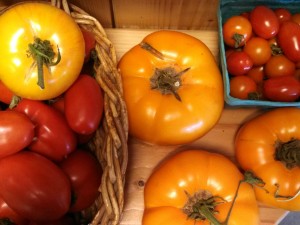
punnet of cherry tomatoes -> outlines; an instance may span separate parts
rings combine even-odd
[[[265,106],[269,107],[296,106],[300,106],[300,12],[299,14],[300,5],[295,3],[284,3],[284,1],[262,1],[258,2],[252,1],[222,1],[220,5],[219,14],[219,36],[221,60],[225,93],[225,100],[229,105],[244,106]]]
[[[87,144],[101,123],[103,112],[103,91],[93,75],[92,61],[97,60],[91,56],[95,45],[95,39],[91,33],[79,27],[67,14],[56,8],[47,4],[34,2],[18,4],[17,17],[13,26],[4,27],[8,20],[16,15],[13,7],[0,15],[0,23],[2,33],[1,50],[6,59],[1,62],[0,85],[0,212],[0,224],[37,225],[44,224],[78,224],[86,224],[90,221],[83,222],[79,213],[92,205],[99,194],[98,189],[101,183],[102,169],[99,162],[89,149]],[[38,20],[42,29],[32,32],[31,27],[26,26],[27,17],[34,18],[39,16],[33,12],[37,12],[44,17]],[[37,79],[36,73],[41,61],[48,64],[40,71],[42,76]],[[15,44],[13,54],[6,44],[13,39]],[[26,36],[26,40],[21,32],[17,37],[14,32],[21,27],[24,27],[23,32]],[[62,22],[55,26],[52,22],[57,15]],[[56,47],[55,40],[51,39],[53,31],[59,41]],[[24,54],[22,46],[28,46],[28,52]],[[38,58],[49,53],[47,60]],[[17,58],[18,67],[12,66]],[[34,32],[35,38],[29,39]],[[33,43],[24,43],[31,39]],[[69,27],[67,32],[64,27]],[[38,36],[45,38],[40,40]],[[41,52],[46,48],[47,52]],[[27,71],[26,77],[24,71]]]

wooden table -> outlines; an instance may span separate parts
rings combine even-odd
[[[235,134],[240,125],[247,120],[263,112],[263,109],[253,108],[235,108],[227,106],[226,105],[219,121],[213,129],[209,131],[206,135],[192,143],[184,146],[158,146],[146,144],[133,138],[129,138],[129,162],[127,172],[125,199],[125,205],[121,225],[140,225],[144,207],[143,196],[143,185],[157,164],[167,156],[170,152],[192,148],[209,150],[220,153],[225,155],[234,161],[233,144]],[[153,30],[134,30],[108,29],[107,34],[109,38],[113,43],[116,49],[117,57],[120,58],[125,52],[138,43],[148,34]],[[210,49],[218,61],[219,50],[218,47],[218,33],[215,31],[184,31],[202,40]],[[261,220],[261,225],[273,225],[282,219],[287,212],[284,210],[276,209],[259,204]]]

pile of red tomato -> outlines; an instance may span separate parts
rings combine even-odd
[[[18,102],[12,105],[12,101],[16,95],[4,83],[0,82],[0,175],[0,223],[26,225],[75,224],[73,215],[92,205],[99,194],[98,189],[100,185],[102,173],[101,165],[87,147],[87,143],[92,137],[101,122],[103,111],[103,94],[100,86],[93,77],[82,70],[76,79],[67,90],[57,97],[51,99],[41,100],[18,97]],[[95,44],[92,34],[84,30],[81,30],[85,48],[85,61],[80,65],[83,69],[89,66],[90,53]]]
[[[244,12],[239,15],[233,15],[226,20],[223,25],[223,36],[226,49],[226,54],[227,69],[230,76],[230,96],[241,99],[270,100],[270,101],[291,102],[299,100],[300,92],[299,73],[300,75],[300,13],[291,13],[287,8],[279,8],[273,9],[263,5],[255,6],[250,12]]]

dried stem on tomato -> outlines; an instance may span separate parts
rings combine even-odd
[[[274,156],[276,160],[280,161],[285,164],[286,168],[291,169],[297,166],[300,166],[300,140],[295,139],[291,139],[291,140],[287,142],[283,142],[279,141],[276,143],[275,150],[275,154]]]
[[[44,79],[43,68],[44,64],[48,69],[50,66],[54,66],[59,63],[61,59],[61,55],[58,47],[57,46],[58,52],[56,61],[54,61],[55,55],[55,53],[51,44],[50,41],[46,40],[42,40],[39,38],[34,38],[34,42],[29,44],[28,47],[29,48],[27,52],[28,56],[29,57],[33,57],[34,61],[34,62],[31,67],[32,68],[36,66],[37,66],[38,74],[38,80],[37,84],[43,89],[45,88]]]

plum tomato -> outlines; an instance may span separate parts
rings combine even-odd
[[[245,45],[245,44],[250,38],[252,34],[252,28],[251,24],[248,19],[242,16],[233,16],[228,19],[227,19],[223,25],[223,35],[224,41],[228,46],[236,48],[240,47]]]
[[[260,84],[262,83],[265,77],[264,68],[264,66],[255,66],[257,67],[253,67],[251,70],[250,69],[246,75],[247,76],[254,80],[256,82],[254,83]]]
[[[295,63],[290,60],[284,55],[273,55],[267,62],[265,65],[264,72],[265,70],[265,74],[268,78],[272,77],[285,76],[292,76],[294,75],[296,70],[296,66]]]
[[[266,6],[262,5],[259,5],[252,9],[252,10],[250,14],[250,20],[253,30],[256,35],[265,39],[269,39],[276,36],[279,30],[279,20],[274,11],[270,8]]]
[[[280,24],[283,22],[291,20],[292,16],[291,12],[286,8],[278,8],[274,9],[274,11],[278,19]]]
[[[94,34],[90,31],[83,28],[81,28],[81,32],[82,32],[85,44],[85,60],[83,61],[87,62],[90,58],[92,50],[95,48],[96,42]]]
[[[253,61],[247,53],[243,51],[233,51],[227,58],[227,69],[229,74],[233,76],[238,76],[246,74],[253,66]]]
[[[292,102],[298,100],[300,95],[300,85],[299,80],[298,80],[293,76],[279,76],[281,77],[276,77],[270,78],[264,81],[263,88],[264,97],[265,97],[269,100],[273,101],[288,102]]]
[[[236,76],[231,78],[230,81],[230,95],[233,97],[241,99],[256,99],[258,95],[257,92],[257,85],[254,80],[247,76],[241,75],[243,76]]]
[[[294,13],[293,15],[292,13],[292,17],[291,20],[299,24],[300,26],[300,13]]]

